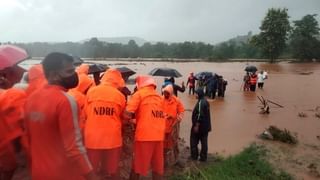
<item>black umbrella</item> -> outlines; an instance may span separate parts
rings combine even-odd
[[[182,76],[177,70],[170,68],[157,68],[153,69],[152,71],[150,71],[149,75],[156,76],[172,77],[182,77]]]
[[[80,57],[76,56],[73,56],[72,54],[73,59],[73,63],[75,66],[79,66],[84,62]]]
[[[215,75],[214,73],[206,71],[202,71],[204,72],[200,72],[195,75],[196,78],[199,79],[202,77],[204,77],[204,79],[207,79]]]
[[[249,67],[248,65],[245,69],[245,71],[250,72],[256,72],[257,70],[256,66],[250,65]]]
[[[99,73],[104,72],[108,69],[108,66],[104,64],[90,64],[89,67],[89,74]]]
[[[136,72],[132,70],[131,69],[124,66],[123,67],[115,68],[119,71],[120,71],[123,77],[128,77],[132,75],[136,74]]]

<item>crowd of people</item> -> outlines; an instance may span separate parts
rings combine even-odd
[[[223,76],[217,74],[209,75],[210,76],[202,75],[198,77],[198,78],[194,76],[193,71],[189,76],[187,81],[187,85],[189,85],[189,95],[191,94],[195,95],[194,94],[196,88],[204,89],[205,93],[205,97],[206,96],[212,99],[215,99],[216,95],[223,98],[225,95],[226,87],[228,84],[228,83],[223,77]]]
[[[16,80],[9,79],[7,74],[0,73],[0,161],[0,180],[11,180],[18,165],[17,153],[23,151],[27,160],[27,164],[31,178],[35,180],[41,180],[46,179],[50,180],[109,179],[119,179],[119,165],[123,144],[123,126],[131,126],[134,130],[134,139],[130,179],[138,179],[142,176],[147,176],[151,167],[153,179],[162,179],[168,156],[172,155],[177,162],[179,154],[178,142],[180,125],[185,110],[183,104],[178,97],[177,91],[185,91],[184,83],[180,86],[176,85],[172,77],[162,88],[162,95],[156,91],[156,82],[152,77],[144,75],[136,76],[136,89],[131,95],[119,70],[108,68],[98,83],[88,75],[89,66],[85,64],[75,69],[72,56],[62,53],[49,53],[41,63],[30,68],[27,77],[28,85],[25,90],[13,87]],[[211,130],[210,108],[209,104],[204,96],[207,91],[202,88],[194,88],[195,83],[188,80],[188,84],[195,92],[198,100],[193,110],[190,144],[191,148],[190,153],[193,160],[206,161],[208,150],[208,134]],[[201,141],[201,150],[199,154],[198,145]],[[10,77],[14,77],[12,73]]]
[[[250,91],[255,92],[256,90],[256,85],[257,87],[257,84],[259,89],[263,89],[264,85],[264,82],[267,78],[268,80],[268,75],[266,71],[260,71],[257,75],[256,72],[246,72],[246,74],[243,78],[243,91]]]

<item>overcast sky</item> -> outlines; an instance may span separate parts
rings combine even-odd
[[[272,7],[281,8],[288,8],[291,21],[296,20],[307,14],[313,14],[320,13],[320,0],[0,0],[0,42],[8,41],[17,42],[49,41],[53,42],[62,41],[78,41],[92,37],[106,37],[135,36],[143,38],[149,41],[162,41],[171,42],[194,41],[201,41],[211,43],[217,43],[239,35],[247,34],[248,31],[259,32],[259,26],[268,9]],[[317,18],[320,23],[320,14]]]

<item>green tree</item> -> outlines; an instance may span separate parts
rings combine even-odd
[[[231,42],[224,42],[214,47],[213,54],[213,56],[212,57],[217,60],[223,60],[233,58],[235,57],[236,49],[236,45],[234,41],[229,41]]]
[[[128,56],[132,58],[136,58],[139,57],[139,47],[134,40],[130,40],[128,43],[127,47],[128,55]]]
[[[252,43],[261,49],[262,53],[265,57],[269,58],[271,63],[273,63],[274,62],[276,58],[278,58],[286,46],[286,41],[288,38],[288,34],[290,30],[289,15],[288,17],[287,9],[276,9],[273,8],[269,9],[265,18],[263,19],[262,24],[260,27],[261,32],[257,35],[252,37]]]
[[[313,15],[308,15],[304,16],[301,20],[294,21],[293,24],[294,22],[293,30],[290,37],[290,44],[293,56],[294,57],[299,59],[303,61],[305,60],[309,60],[309,61],[315,58],[320,58],[319,55],[320,47],[320,43],[317,37],[320,34],[319,31],[320,30],[319,25],[315,17],[318,16],[315,14]]]
[[[87,56],[87,57],[91,57],[95,58],[102,57],[103,51],[103,42],[99,41],[96,37],[91,38],[89,41],[88,41],[84,43],[85,47],[84,51],[85,49]]]

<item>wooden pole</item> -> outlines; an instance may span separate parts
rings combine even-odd
[[[268,102],[269,102],[282,108],[283,108],[285,107],[281,105],[272,101],[268,100]]]
[[[259,98],[261,97],[257,96],[261,103],[263,104],[263,101]]]

